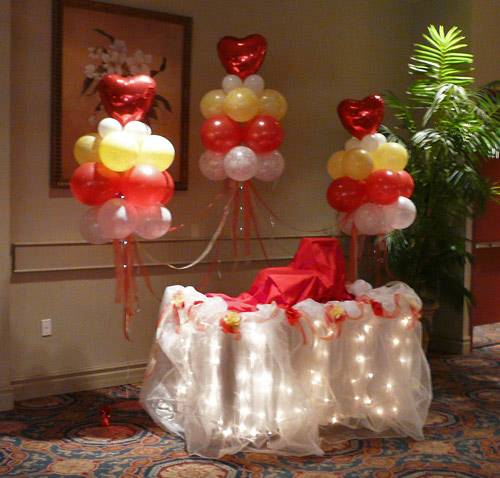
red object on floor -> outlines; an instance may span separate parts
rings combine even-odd
[[[474,221],[474,261],[472,265],[472,289],[476,302],[472,309],[472,326],[495,323],[500,321],[500,297],[498,284],[500,283],[500,204],[490,201],[487,206],[485,213]],[[485,165],[483,172],[492,182],[500,182],[500,160],[490,160]],[[489,247],[490,243],[494,247]]]
[[[303,238],[291,263],[285,267],[266,268],[261,270],[248,291],[243,293],[236,297],[232,297],[222,294],[206,294],[210,296],[218,296],[223,298],[228,304],[229,309],[241,312],[256,310],[257,304],[266,304],[274,302],[282,306],[290,306],[309,298],[323,303],[332,300],[349,300],[352,296],[345,290],[345,263],[342,249],[338,240],[331,238]]]

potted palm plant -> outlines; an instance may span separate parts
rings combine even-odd
[[[480,170],[484,160],[499,155],[499,111],[496,93],[498,81],[481,88],[473,87],[472,67],[473,55],[465,51],[464,36],[456,26],[447,31],[442,27],[437,28],[431,25],[423,36],[425,41],[416,45],[409,64],[409,73],[415,78],[402,100],[390,93],[386,95],[386,101],[399,123],[391,128],[384,126],[385,133],[394,141],[398,141],[405,145],[410,155],[408,170],[415,180],[415,191],[412,199],[417,207],[418,214],[415,223],[407,229],[394,231],[387,238],[390,268],[396,277],[410,284],[424,300],[423,327],[425,336],[429,337],[433,312],[448,295],[455,299],[471,298],[470,291],[464,287],[463,265],[472,258],[468,250],[464,222],[482,211],[487,201],[499,194],[498,188],[481,175]]]

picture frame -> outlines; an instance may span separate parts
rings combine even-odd
[[[157,94],[147,118],[154,133],[165,137],[173,143],[176,153],[175,160],[169,170],[175,182],[175,190],[188,190],[188,153],[191,45],[192,39],[192,18],[168,13],[84,0],[53,0],[52,23],[52,74],[50,187],[55,190],[68,188],[72,173],[78,166],[73,157],[73,145],[80,136],[97,130],[97,122],[107,116],[100,102],[97,87],[98,79],[108,72],[128,76],[137,74],[148,74],[156,79]]]

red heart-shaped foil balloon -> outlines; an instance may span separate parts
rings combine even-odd
[[[154,79],[146,75],[140,75],[128,77],[123,77],[119,75],[111,74],[103,77],[99,82],[98,89],[102,103],[108,115],[117,120],[123,125],[134,120],[139,121],[143,120],[152,105],[156,92],[156,83]]]
[[[375,133],[378,129],[382,121],[384,112],[384,102],[381,96],[373,94],[361,100],[347,99],[340,102],[337,108],[337,112],[344,127],[355,137],[360,140],[366,135]]]
[[[253,34],[241,39],[228,36],[224,37],[218,42],[217,47],[219,57],[227,72],[236,75],[242,79],[256,73],[262,65],[267,51],[267,42],[265,38],[258,34]]]

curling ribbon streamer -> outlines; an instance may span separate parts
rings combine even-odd
[[[350,248],[349,261],[349,279],[352,283],[357,279],[358,275],[358,231],[355,225],[353,224],[351,232]]]

